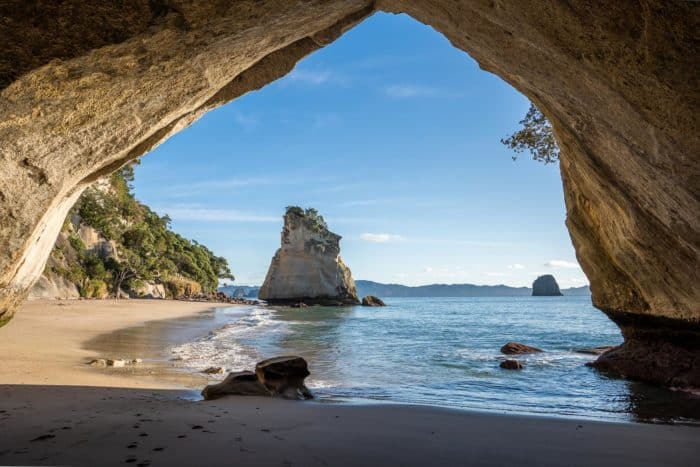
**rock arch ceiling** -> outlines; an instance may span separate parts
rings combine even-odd
[[[599,363],[631,376],[666,384],[700,386],[700,171],[698,123],[700,92],[698,84],[700,9],[691,2],[646,0],[571,2],[551,0],[502,1],[496,0],[338,0],[270,1],[139,0],[117,3],[67,1],[60,3],[13,1],[0,6],[0,35],[6,39],[0,67],[0,322],[7,322],[40,272],[67,211],[87,184],[138,157],[209,110],[288,73],[299,59],[326,45],[376,10],[406,13],[436,29],[478,61],[481,67],[502,77],[537,104],[552,122],[562,150],[561,166],[567,209],[567,223],[580,263],[590,280],[595,305],[620,325],[626,340],[622,348]],[[675,363],[667,370],[651,370],[669,356]]]

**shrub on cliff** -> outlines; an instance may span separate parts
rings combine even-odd
[[[559,148],[553,133],[551,124],[544,115],[532,102],[525,117],[520,121],[521,129],[506,138],[500,140],[502,143],[517,153],[528,151],[532,154],[533,159],[547,164],[556,162],[559,158]],[[512,158],[517,159],[517,155]]]
[[[99,182],[86,190],[69,214],[68,219],[78,215],[81,223],[93,228],[106,239],[114,241],[118,254],[104,257],[93,251],[89,251],[77,235],[71,232],[72,222],[64,223],[64,231],[68,238],[68,245],[56,245],[51,255],[58,260],[52,270],[76,284],[82,296],[91,297],[98,296],[107,288],[111,294],[117,295],[120,289],[134,289],[145,281],[165,283],[173,282],[172,295],[176,297],[202,292],[208,292],[216,290],[220,278],[234,279],[225,258],[214,255],[208,248],[173,232],[170,228],[170,217],[159,215],[135,199],[130,183],[133,179],[133,167],[127,166],[112,175],[107,182]],[[66,255],[66,248],[72,251]]]

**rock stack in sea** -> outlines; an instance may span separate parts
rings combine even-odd
[[[284,225],[281,236],[281,246],[274,256],[264,282],[259,292],[259,298],[271,304],[348,305],[359,303],[356,288],[349,269],[339,257],[341,236],[329,231],[324,219],[313,209],[304,210],[298,207],[288,207],[284,219]]]
[[[532,296],[562,296],[560,289],[554,277],[548,274],[537,277],[532,286]]]

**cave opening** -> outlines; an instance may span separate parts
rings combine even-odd
[[[431,24],[448,37],[456,47],[468,51],[485,68],[501,76],[536,102],[552,121],[564,153],[561,169],[568,212],[568,225],[581,263],[593,283],[595,304],[622,327],[629,353],[617,357],[635,362],[628,375],[660,384],[692,385],[698,374],[691,343],[696,335],[697,285],[687,283],[697,264],[692,177],[698,167],[685,156],[692,145],[681,135],[685,121],[684,100],[668,93],[684,94],[683,80],[667,87],[668,77],[651,65],[643,67],[650,75],[635,95],[637,81],[613,76],[619,61],[609,36],[589,37],[585,48],[573,40],[565,45],[569,32],[537,26],[540,15],[520,15],[494,5],[484,17],[500,19],[473,23],[469,15],[431,14],[418,4],[381,2],[388,11],[405,11]],[[334,14],[333,19],[311,18],[293,41],[275,29],[250,34],[243,42],[254,51],[237,65],[226,57],[232,43],[213,20],[212,35],[188,36],[193,50],[206,50],[201,57],[176,48],[161,56],[157,51],[159,42],[201,27],[196,18],[153,24],[155,35],[133,51],[127,40],[86,56],[51,63],[3,89],[11,113],[1,129],[13,145],[3,159],[1,208],[11,222],[3,226],[0,322],[5,322],[38,275],[65,213],[86,185],[111,172],[198,119],[206,111],[285,74],[298,59],[326,44],[373,10],[373,6]],[[376,147],[334,161],[323,153],[298,159],[316,164],[287,168],[283,177],[267,177],[270,166],[245,167],[256,176],[224,178],[228,165],[189,166],[187,176],[199,171],[207,181],[198,189],[220,191],[214,198],[226,200],[224,190],[235,188],[258,208],[264,195],[289,185],[298,198],[294,203],[317,207],[323,213],[341,203],[362,213],[374,212],[372,229],[352,230],[354,221],[332,212],[327,218],[336,232],[348,225],[347,246],[354,242],[377,264],[379,248],[404,247],[418,236],[378,223],[401,213],[422,228],[428,220],[434,230],[444,231],[443,218],[473,219],[474,212],[458,211],[469,203],[444,211],[424,203],[447,186],[464,199],[481,199],[486,190],[476,182],[498,183],[484,175],[475,179],[432,145],[424,146],[404,129],[393,159],[376,156]],[[294,154],[294,144],[275,147],[276,136],[309,135],[309,129],[354,146],[374,135],[348,130],[348,123],[332,115],[309,115],[273,135],[256,135],[255,95],[249,95],[209,115],[226,115],[236,123],[238,150],[245,151],[245,139],[265,140],[273,154]],[[152,153],[137,170],[137,193],[149,204],[171,211],[174,228],[191,232],[194,239],[204,234],[205,217],[222,217],[245,224],[270,223],[281,214],[253,214],[221,205],[206,211],[212,200],[158,206],[138,185],[150,169],[158,177],[157,156]],[[366,181],[368,172],[379,178],[409,180],[410,195],[374,191],[382,181],[354,187],[366,197],[302,196],[302,189],[316,188],[303,177],[321,170]],[[395,79],[377,86],[375,98],[395,99],[396,109],[408,101],[442,100],[444,105],[459,104],[464,97],[444,86]],[[303,63],[286,78],[259,94],[284,90],[291,80],[309,87],[348,86],[353,81],[326,70],[309,68],[313,61]],[[498,237],[514,230],[500,209],[495,231],[474,230],[489,239],[467,240],[469,247],[505,249]],[[552,181],[552,167],[511,163],[507,157],[489,159],[503,162],[500,174],[531,169],[539,188]],[[456,113],[444,113],[419,127],[437,134],[465,131]],[[681,371],[648,372],[669,348],[683,363]],[[562,23],[590,30],[586,13],[573,7],[560,15]],[[505,201],[520,208],[509,219],[543,204],[527,202],[528,189]],[[171,200],[198,187],[185,176],[178,184],[169,179]],[[426,262],[415,274],[449,277],[451,268]],[[653,109],[664,114],[670,101],[677,113],[672,127],[661,125]],[[573,270],[573,258],[554,257],[538,264]],[[379,269],[371,262],[347,259],[356,274]],[[488,112],[499,107],[490,102],[479,115],[482,122],[504,117]],[[411,166],[408,154],[430,153],[430,162]],[[522,262],[501,262],[507,270],[486,272],[516,275]],[[172,76],[189,68],[181,66],[183,56],[197,66],[195,75]],[[415,242],[411,255],[430,252],[429,242]],[[295,17],[291,8],[276,16],[267,11],[271,22]],[[431,184],[429,175],[436,166],[448,175]],[[348,162],[353,158],[364,161],[364,177]],[[64,95],[75,100],[62,107],[49,99]],[[403,111],[386,120],[400,122],[413,112]],[[496,144],[504,132],[482,132]],[[47,96],[55,111],[33,101]],[[662,153],[678,160],[676,166],[659,160]],[[643,15],[630,18],[631,29],[644,22]],[[631,60],[622,75],[640,72]],[[170,139],[155,151],[169,150],[178,140]],[[507,121],[515,122],[527,107],[523,99],[520,110]],[[451,251],[464,251],[453,247],[442,254],[446,261],[455,259]],[[613,36],[628,53],[626,35]],[[244,226],[241,230],[257,240],[263,236]],[[551,86],[551,64],[557,71],[557,86]],[[51,82],[49,88],[31,88],[35,82]],[[360,115],[368,119],[380,115],[373,110]],[[316,147],[334,153],[334,144]],[[614,119],[620,113],[629,117],[623,122]],[[198,132],[196,124],[183,139]],[[363,101],[343,103],[349,109]],[[560,195],[554,199],[563,215]],[[144,95],[133,100],[134,88]],[[99,65],[84,68],[87,59]],[[605,53],[595,49],[601,39]],[[233,262],[247,254],[242,248]],[[101,52],[110,58],[100,65]],[[191,157],[197,142],[182,159]],[[329,176],[326,185],[340,184]],[[667,271],[662,281],[655,272]],[[29,155],[15,162],[15,154]],[[251,100],[247,113],[240,111]],[[549,171],[550,178],[536,178]]]

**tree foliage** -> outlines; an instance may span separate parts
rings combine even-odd
[[[522,152],[529,151],[532,155],[533,159],[547,164],[556,162],[559,158],[559,148],[553,133],[551,124],[540,110],[532,103],[524,119],[519,122],[522,127],[517,131],[508,137],[500,140],[502,143],[511,149],[516,153],[512,160],[517,160],[517,154]]]
[[[310,208],[304,209],[298,206],[287,206],[286,211],[286,215],[293,214],[304,219],[307,226],[313,230],[320,232],[328,229],[328,225],[322,215],[321,216],[315,208]]]
[[[71,274],[82,290],[94,286],[95,280],[109,285],[109,290],[116,295],[121,288],[133,288],[147,280],[160,283],[191,281],[200,285],[196,289],[206,292],[214,291],[218,286],[219,279],[234,279],[226,259],[216,255],[205,246],[181,236],[170,229],[170,217],[160,216],[134,198],[132,183],[134,176],[133,167],[129,165],[112,175],[107,184],[98,184],[87,189],[71,212],[71,216],[77,212],[82,222],[98,231],[108,240],[113,240],[117,245],[118,254],[105,258],[87,250],[78,237],[74,235],[69,236],[70,246],[77,252],[78,260],[64,275]]]

